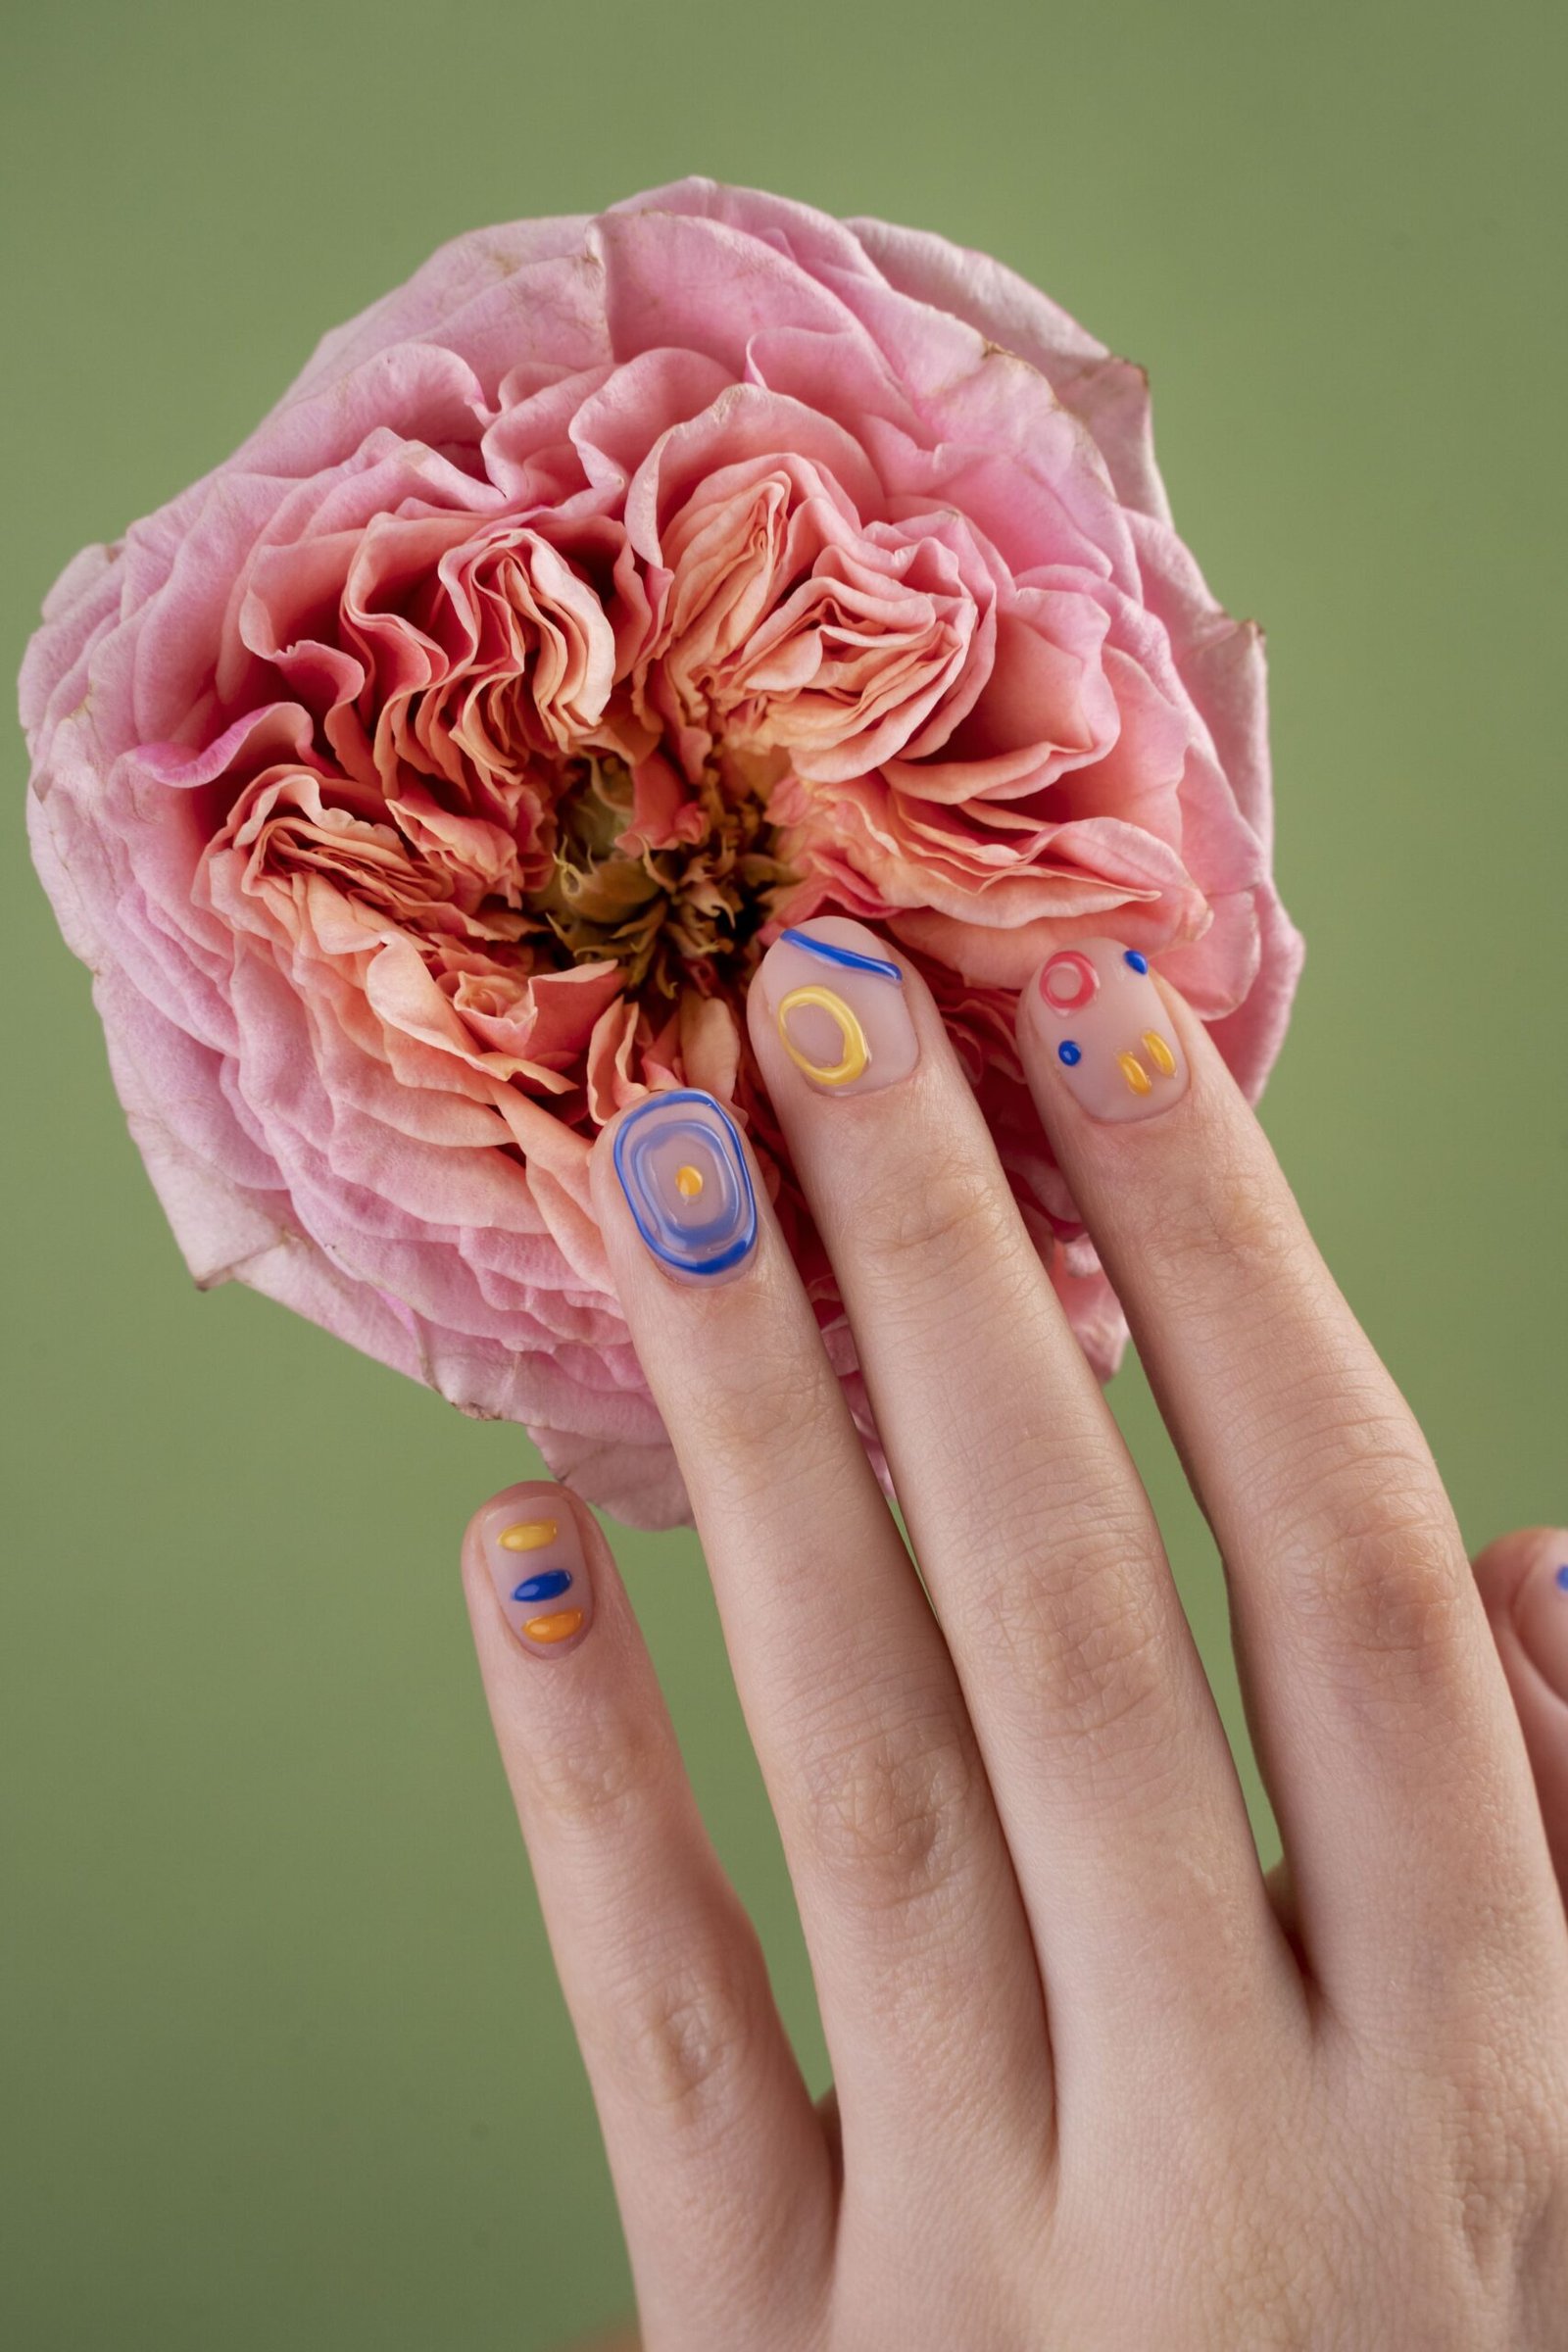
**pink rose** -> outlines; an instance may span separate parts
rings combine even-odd
[[[54,589],[22,677],[35,858],[69,943],[93,967],[116,1086],[196,1281],[246,1280],[475,1413],[523,1422],[558,1474],[633,1523],[683,1517],[681,1483],[611,1291],[585,1172],[597,1126],[646,1090],[696,1084],[731,1101],[751,1132],[862,1429],[875,1446],[840,1303],[751,1061],[738,1006],[760,951],[784,923],[834,907],[882,923],[929,978],[986,1108],[1034,1238],[1094,1363],[1108,1376],[1125,1337],[1119,1311],[1029,1109],[1010,1043],[1014,994],[1054,946],[1107,930],[1148,953],[1202,1014],[1252,1098],[1284,1034],[1301,950],[1272,886],[1263,654],[1256,629],[1222,612],[1172,527],[1151,446],[1145,379],[1001,265],[929,236],[693,178],[583,219],[541,220],[466,235],[321,346],[294,387],[236,455],[116,545],[81,554]]]

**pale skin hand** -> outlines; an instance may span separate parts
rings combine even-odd
[[[1422,1436],[1319,1259],[1271,1153],[1203,1029],[1167,988],[1162,1013],[1191,1080],[1160,1115],[1112,1124],[1088,1113],[1052,1060],[1049,1027],[1020,1025],[1031,1088],[1224,1558],[1252,1735],[1283,1837],[1285,1865],[1264,1882],[1230,1757],[1140,1482],[1033,1249],[929,997],[906,971],[918,1065],[880,1092],[819,1092],[785,1054],[760,986],[750,1000],[757,1052],[843,1292],[929,1602],[881,1499],[764,1198],[753,1256],[721,1282],[675,1282],[641,1245],[604,1139],[594,1152],[595,1199],[632,1336],[679,1454],[809,1944],[837,2089],[813,2107],[776,2015],[756,1938],[706,1839],[636,1622],[592,1516],[558,1488],[509,1489],[470,1523],[464,1571],[485,1688],[617,2185],[647,2352],[1175,2352],[1307,2346],[1370,2352],[1561,2352],[1568,2310],[1568,1930],[1542,1815],[1568,1820],[1568,1740],[1510,1642],[1518,1586],[1539,1565],[1540,1536],[1508,1538],[1472,1570]],[[573,1532],[588,1621],[560,1642],[528,1641],[497,1593],[497,1533],[552,1513]]]

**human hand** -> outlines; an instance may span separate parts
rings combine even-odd
[[[608,2141],[649,2352],[1180,2352],[1272,2345],[1549,2352],[1568,2309],[1568,1936],[1520,1728],[1459,1536],[1420,1433],[1319,1260],[1264,1141],[1199,1022],[1109,942],[1093,943],[1021,1000],[1020,1044],[1039,1113],[1128,1312],[1152,1385],[1227,1564],[1242,1684],[1286,1859],[1264,1883],[1227,1746],[1137,1476],[1036,1255],[943,1028],[919,981],[859,926],[829,919],[770,950],[750,996],[754,1042],[845,1298],[930,1606],[870,1474],[793,1265],[749,1179],[744,1150],[707,1098],[657,1098],[626,1112],[595,1149],[595,1195],[627,1318],[686,1473],[742,1699],[780,1827],[810,1950],[837,2090],[813,2109],[773,2008],[758,1944],[705,1838],[637,1626],[592,1517],[559,1487],[509,1489],[469,1525],[465,1578],[489,1702]],[[1540,1768],[1542,1739],[1505,1639],[1504,1573],[1481,1570]]]

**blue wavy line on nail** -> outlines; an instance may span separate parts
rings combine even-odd
[[[863,955],[814,937],[793,928],[785,928],[781,938],[828,963],[842,968],[865,971],[884,978],[899,986],[903,986],[903,975],[898,965],[891,961]]]
[[[512,1597],[514,1602],[530,1603],[554,1598],[567,1590],[573,1581],[569,1572],[562,1569],[545,1571],[525,1579],[514,1588]]]
[[[699,1090],[670,1090],[651,1097],[626,1115],[615,1132],[612,1160],[639,1233],[649,1250],[663,1263],[681,1272],[707,1276],[717,1274],[740,1262],[755,1246],[758,1227],[756,1200],[737,1127],[716,1099]],[[734,1237],[721,1249],[700,1259],[667,1246],[649,1212],[660,1204],[643,1188],[637,1164],[636,1132],[645,1121],[678,1105],[689,1105],[706,1115],[688,1123],[708,1144],[724,1146],[723,1163],[735,1187],[737,1221]]]

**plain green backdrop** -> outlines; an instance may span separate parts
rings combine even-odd
[[[485,0],[56,5],[7,12],[3,107],[5,661],[15,666],[44,590],[74,550],[158,505],[236,444],[324,330],[471,224],[596,206],[692,169],[922,226],[999,253],[1152,373],[1159,452],[1180,523],[1226,603],[1269,627],[1283,887],[1310,944],[1306,979],[1265,1117],[1333,1265],[1425,1422],[1473,1545],[1508,1524],[1568,1515],[1562,1445],[1568,1130],[1563,670],[1561,12],[1545,7],[1136,0],[1102,8],[995,0],[529,8]],[[459,1529],[490,1489],[538,1466],[520,1432],[476,1424],[251,1294],[194,1294],[120,1121],[82,971],[61,946],[24,852],[24,750],[12,737],[3,890],[6,1548],[0,1758],[6,1815],[1,2336],[20,2350],[529,2352],[612,2314],[628,2290],[607,2173],[483,1711],[454,1567]],[[815,2082],[825,2080],[808,1974],[692,1537],[614,1532],[718,1842],[765,1935],[781,2001]],[[1134,1366],[1111,1392],[1167,1522],[1177,1572],[1234,1724],[1220,1578]]]

